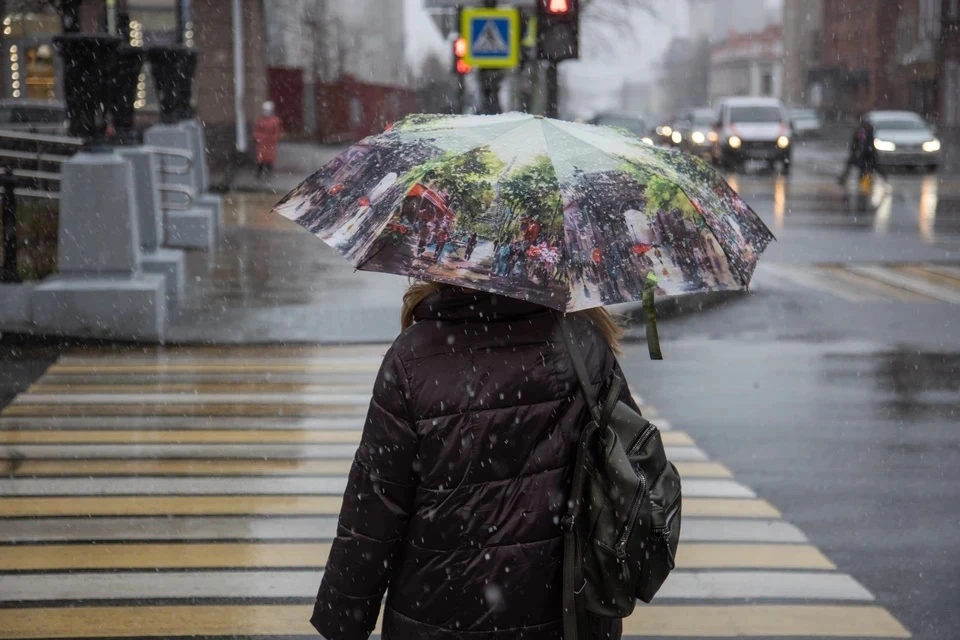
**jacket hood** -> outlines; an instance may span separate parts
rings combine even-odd
[[[530,302],[479,291],[450,286],[442,289],[424,299],[414,310],[415,321],[430,320],[453,322],[490,322],[524,318],[551,312],[546,307]]]

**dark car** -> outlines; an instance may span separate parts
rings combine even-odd
[[[717,139],[713,128],[717,120],[717,110],[707,107],[689,109],[682,113],[674,125],[674,141],[677,146],[687,152],[708,160],[711,156],[712,143]]]
[[[652,139],[650,138],[644,118],[638,114],[613,112],[604,112],[592,117],[589,124],[608,126],[624,129],[647,142],[648,144],[652,144]]]

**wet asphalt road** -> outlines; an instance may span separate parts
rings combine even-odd
[[[861,583],[918,638],[950,638],[960,634],[960,453],[960,282],[953,270],[960,266],[960,176],[893,175],[890,185],[865,196],[839,189],[832,178],[842,162],[842,150],[815,145],[797,150],[795,171],[789,178],[755,174],[731,176],[731,182],[779,236],[759,268],[751,295],[705,312],[661,322],[665,362],[649,362],[642,342],[631,343],[623,360],[632,387],[677,429],[687,432],[711,458],[728,466],[739,480],[776,507],[843,571]],[[371,274],[353,274],[304,234],[262,216],[272,198],[236,196],[225,245],[211,261],[195,260],[191,299],[179,309],[174,331],[235,341],[283,339],[302,342],[383,341],[392,338],[402,282]],[[57,356],[57,346],[25,344],[0,341],[0,405],[35,380]]]
[[[771,176],[734,177],[734,183],[778,235],[755,278],[753,294],[704,313],[661,323],[665,362],[648,361],[643,343],[632,346],[623,360],[630,380],[675,427],[687,430],[710,456],[729,465],[737,478],[780,509],[842,570],[859,579],[918,639],[948,638],[960,635],[960,534],[960,306],[942,300],[912,299],[909,279],[888,290],[869,279],[832,279],[819,265],[879,265],[886,269],[909,263],[960,264],[960,208],[952,176],[892,175],[888,204],[858,203],[856,194],[844,197],[830,178],[843,158],[839,153],[799,153],[797,172],[786,182]],[[960,280],[934,281],[960,291]],[[853,299],[869,290],[876,300]]]

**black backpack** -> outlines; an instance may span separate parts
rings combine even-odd
[[[680,531],[681,491],[680,476],[674,465],[667,460],[659,430],[629,406],[618,401],[623,381],[614,374],[605,385],[605,394],[599,402],[569,322],[560,317],[561,329],[590,414],[590,422],[582,432],[577,451],[568,512],[562,520],[564,535],[563,594],[565,640],[587,640],[588,616],[607,618],[625,618],[633,612],[637,599],[650,602],[674,566]]]

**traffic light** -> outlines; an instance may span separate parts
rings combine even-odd
[[[555,62],[579,57],[579,11],[578,0],[537,0],[537,32],[538,58]]]
[[[458,37],[453,41],[454,65],[454,72],[460,75],[465,75],[471,71],[471,66],[463,59],[467,52],[467,43],[464,37]]]

